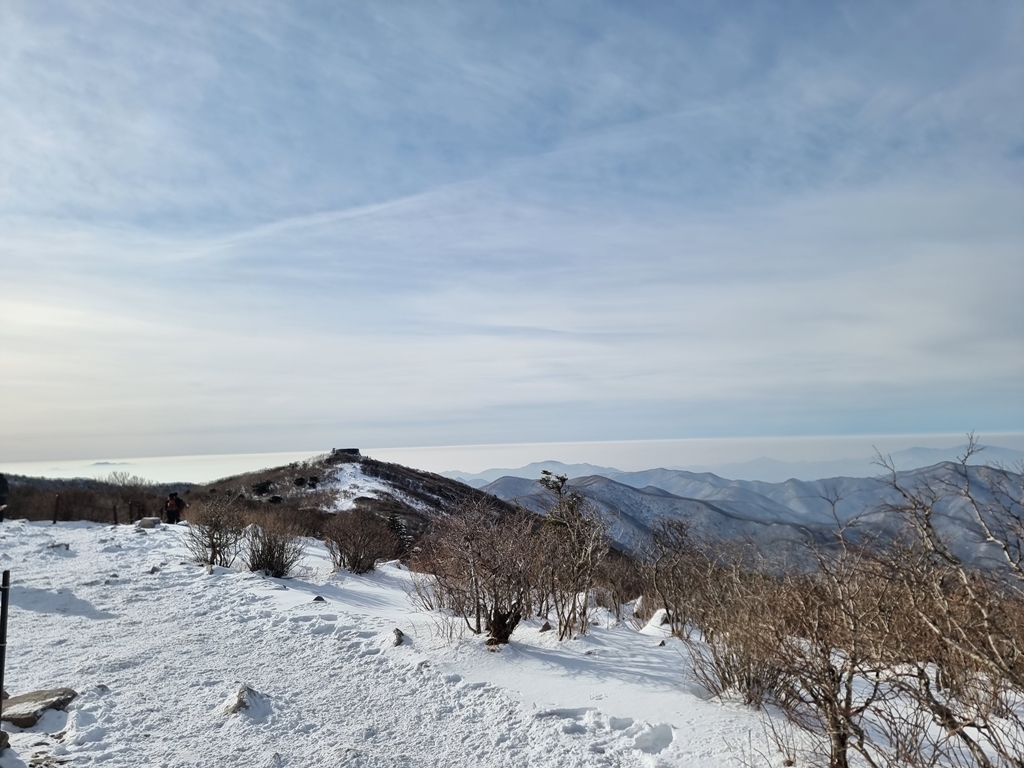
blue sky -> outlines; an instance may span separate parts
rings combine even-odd
[[[384,446],[762,436],[1024,431],[1024,51],[1024,7],[1016,3],[343,3],[65,3],[13,0],[0,9],[0,460],[281,451],[338,445]]]

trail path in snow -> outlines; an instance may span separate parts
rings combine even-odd
[[[488,670],[504,667],[503,685],[511,682],[509,668],[538,677],[521,663],[528,649],[491,655],[477,646],[464,674],[452,671],[457,660],[428,638],[426,618],[412,616],[401,582],[409,576],[397,570],[366,579],[332,577],[322,551],[313,546],[296,579],[280,580],[219,568],[212,575],[187,561],[176,531],[161,527],[144,535],[127,526],[114,528],[89,524],[40,525],[8,520],[0,531],[0,566],[14,571],[7,680],[11,692],[68,685],[82,694],[66,713],[49,713],[34,730],[12,733],[12,749],[0,757],[0,768],[34,765],[199,766],[594,766],[647,766],[693,764],[682,758],[702,755],[701,765],[736,765],[722,753],[720,739],[675,739],[673,726],[602,713],[600,697],[571,706],[535,707],[488,681]],[[743,739],[752,719],[719,709],[718,726]],[[226,709],[244,683],[263,695],[250,709],[231,714]],[[397,647],[390,642],[396,625],[408,633],[409,641]],[[697,717],[715,706],[693,699]],[[524,685],[528,689],[558,682],[533,679]]]

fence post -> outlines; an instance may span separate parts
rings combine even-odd
[[[59,512],[60,502],[60,493],[55,494],[55,500],[53,518],[53,525],[57,524]]]
[[[2,576],[2,582],[0,582],[0,692],[2,692],[4,685],[4,676],[6,652],[10,583],[10,570],[4,570]]]
[[[113,503],[112,506],[112,513],[113,523],[115,526],[119,524],[117,503]]]

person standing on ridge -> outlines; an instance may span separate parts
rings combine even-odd
[[[3,522],[4,517],[3,512],[6,506],[9,489],[9,485],[7,480],[3,474],[0,474],[0,522]]]
[[[177,492],[171,492],[168,495],[165,505],[165,520],[167,524],[177,524],[180,520],[181,513],[187,505],[185,501],[179,497]]]

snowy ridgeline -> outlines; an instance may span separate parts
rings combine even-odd
[[[569,481],[569,487],[584,495],[605,518],[611,539],[627,550],[643,551],[651,531],[660,520],[686,519],[695,533],[712,540],[756,542],[763,553],[799,555],[809,541],[833,541],[838,518],[844,526],[856,522],[852,530],[888,538],[897,533],[900,521],[887,511],[887,505],[901,503],[902,496],[882,478],[834,478],[810,482],[791,480],[781,483],[728,480],[709,473],[699,474],[677,470],[656,469],[640,472],[582,476]],[[952,540],[954,549],[967,561],[984,566],[988,559],[1000,555],[983,545],[985,539],[969,501],[960,494],[968,479],[973,493],[981,503],[990,503],[999,484],[1021,488],[1024,478],[1015,472],[981,466],[964,467],[948,462],[925,468],[898,472],[895,478],[901,487],[910,490],[930,488],[941,492],[934,507],[938,529]],[[545,511],[552,503],[550,494],[534,480],[508,476],[480,488],[484,491],[537,512]]]
[[[322,544],[310,541],[294,579],[278,580],[229,569],[206,570],[187,561],[178,530],[161,526],[146,533],[88,523],[41,524],[7,520],[0,528],[0,562],[13,576],[6,689],[13,693],[67,685],[82,694],[65,712],[50,712],[29,732],[12,728],[12,748],[0,756],[1,768],[42,765],[48,756],[77,765],[152,766],[711,766],[737,766],[751,758],[750,745],[764,741],[759,716],[748,708],[708,701],[692,683],[682,645],[659,626],[637,630],[600,614],[590,636],[562,642],[529,621],[518,627],[510,645],[496,652],[439,615],[417,612],[407,594],[412,574],[393,563],[365,577],[333,572]],[[401,645],[394,645],[396,627],[406,635]]]

